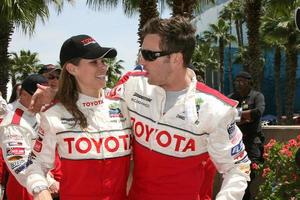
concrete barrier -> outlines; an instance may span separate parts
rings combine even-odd
[[[262,131],[264,134],[266,138],[266,142],[264,143],[268,143],[270,139],[274,139],[281,142],[296,138],[299,134],[300,136],[300,126],[264,126],[263,128],[262,126]]]

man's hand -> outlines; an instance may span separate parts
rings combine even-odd
[[[242,111],[241,118],[241,122],[248,123],[250,123],[252,121],[251,116],[251,110],[245,110],[247,111]]]
[[[29,106],[29,110],[33,112],[40,112],[41,108],[46,104],[48,104],[54,99],[56,92],[56,91],[47,86],[42,86],[44,85],[37,84],[38,88],[37,90],[33,95],[31,99],[30,105]]]
[[[58,181],[55,181],[54,184],[53,182],[49,188],[50,192],[53,198],[54,197],[58,197],[59,195],[59,188],[60,186]]]
[[[50,190],[44,190],[39,193],[35,195],[34,196],[34,200],[53,200],[49,191]]]

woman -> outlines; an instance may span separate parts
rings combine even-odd
[[[39,137],[36,141],[33,152],[34,152],[32,159],[34,164],[29,167],[28,171],[27,188],[29,192],[33,193],[35,199],[51,199],[45,180],[45,172],[53,166],[56,146],[61,159],[61,166],[63,176],[60,183],[60,200],[99,200],[103,199],[116,200],[121,200],[126,198],[126,186],[129,170],[129,162],[131,150],[130,137],[131,132],[130,125],[130,120],[126,108],[118,99],[109,99],[105,97],[103,89],[106,84],[105,80],[107,69],[104,59],[115,57],[117,53],[115,49],[102,47],[92,38],[86,35],[78,35],[72,37],[65,41],[61,49],[60,56],[60,62],[63,67],[60,78],[59,87],[56,97],[57,102],[50,106],[45,111],[41,113],[41,124],[39,132]]]

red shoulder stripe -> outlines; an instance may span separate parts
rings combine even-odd
[[[196,85],[197,90],[201,91],[202,92],[206,93],[213,96],[217,98],[225,103],[229,104],[229,105],[234,107],[237,106],[238,103],[235,101],[229,98],[222,94],[218,91],[209,87],[203,83],[199,82],[197,82],[197,87]]]
[[[24,112],[24,111],[18,108],[15,110],[15,112],[12,119],[12,124],[19,125],[23,114]]]
[[[0,125],[3,120],[3,118],[0,118]]]
[[[142,71],[130,71],[128,72],[124,75],[123,75],[115,86],[110,91],[107,95],[106,97],[112,99],[120,99],[120,98],[119,94],[118,94],[121,89],[120,85],[124,84],[129,78],[131,76],[144,76],[146,72]]]
[[[130,76],[143,76],[147,73],[143,71],[130,71],[128,72],[123,76],[121,78],[116,85],[117,86],[124,83],[128,80]]]

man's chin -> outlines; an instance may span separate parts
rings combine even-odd
[[[153,85],[158,85],[158,83],[151,79],[148,79],[148,84]]]

